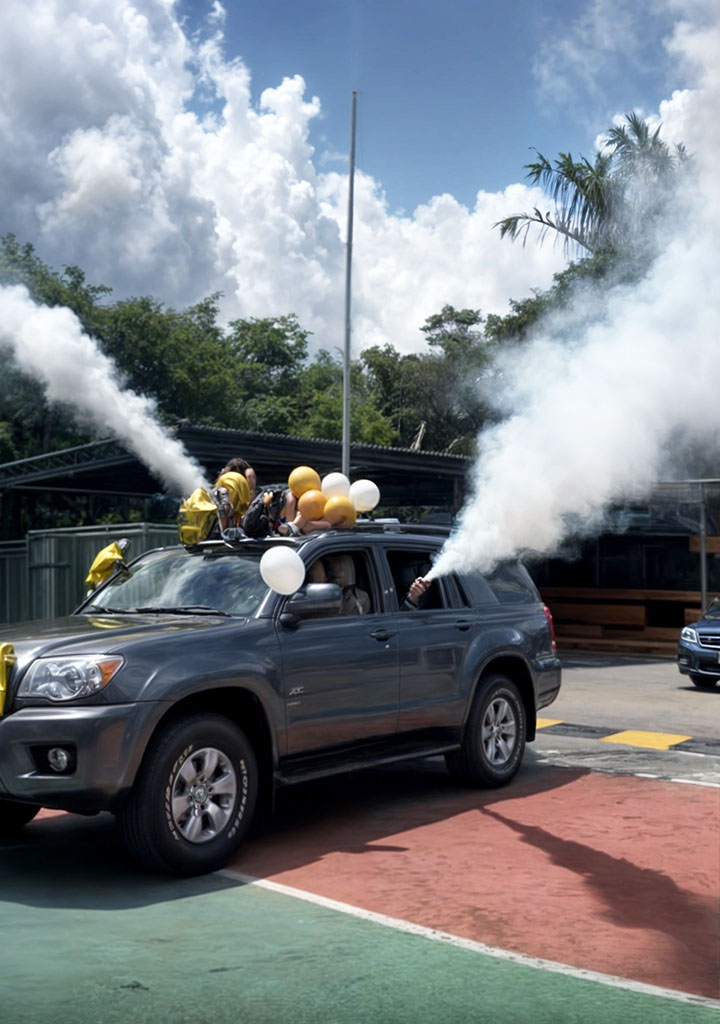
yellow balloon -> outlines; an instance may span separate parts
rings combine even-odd
[[[324,512],[324,518],[334,526],[342,526],[349,527],[355,525],[356,519],[356,511],[353,503],[349,497],[337,495],[328,499],[325,505]]]
[[[307,466],[299,466],[292,471],[288,479],[288,486],[296,498],[300,498],[304,493],[310,490],[321,490],[321,483],[319,475],[315,470]]]
[[[325,506],[328,499],[322,491],[316,489],[312,489],[304,492],[300,497],[297,505],[298,509],[302,515],[311,520],[316,520],[322,517],[324,512]]]

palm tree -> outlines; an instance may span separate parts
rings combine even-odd
[[[593,255],[604,249],[631,250],[647,244],[648,230],[664,209],[680,168],[688,159],[682,144],[672,150],[660,137],[660,127],[654,130],[636,113],[627,114],[623,124],[611,127],[605,135],[604,143],[592,163],[582,156],[577,162],[569,153],[560,153],[553,163],[536,150],[538,160],[526,165],[527,175],[532,184],[542,186],[554,203],[554,210],[544,212],[536,206],[532,213],[513,214],[496,223],[502,237],[521,238],[524,245],[532,225],[539,226],[541,243],[550,230],[563,239],[566,251],[576,246]]]

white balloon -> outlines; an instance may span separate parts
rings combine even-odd
[[[278,593],[285,595],[293,594],[303,584],[305,577],[305,566],[298,553],[291,548],[283,545],[271,548],[264,553],[260,561],[260,573],[267,586]]]
[[[327,475],[322,479],[321,486],[322,492],[329,498],[339,496],[348,496],[350,489],[350,483],[347,477],[341,472],[334,472]]]
[[[375,483],[368,479],[361,479],[354,482],[351,486],[349,492],[349,496],[358,512],[365,512],[374,509],[380,500],[380,493],[379,489]]]

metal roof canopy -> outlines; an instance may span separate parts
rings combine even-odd
[[[147,498],[164,489],[162,482],[147,469],[140,460],[115,439],[107,439],[0,465],[0,490],[61,492]],[[172,431],[192,458],[196,459],[210,478],[214,478],[231,457],[242,456],[254,467],[261,486],[285,480],[295,465],[312,465],[322,475],[341,468],[341,441],[287,436],[183,425]],[[352,443],[350,457],[350,474],[352,479],[367,477],[378,483],[384,505],[459,506],[465,478],[473,460],[467,456]]]

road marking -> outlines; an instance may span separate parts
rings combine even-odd
[[[720,788],[720,783],[716,783],[707,781],[688,779],[672,778],[668,781],[675,783],[680,783],[705,787],[710,788]]]
[[[626,730],[600,738],[601,742],[617,743],[654,749],[668,750],[671,746],[692,739],[692,736],[630,730]]]
[[[536,728],[541,729],[549,727],[554,725],[558,725],[563,724],[563,720],[557,720],[545,718],[538,718],[536,722]]]
[[[535,969],[539,969],[628,991],[720,1010],[720,1001],[672,989],[665,988],[538,958],[491,946],[446,932],[385,915],[280,883],[258,878],[229,869],[221,869],[217,874],[250,886],[261,888],[355,917],[399,931]]]

